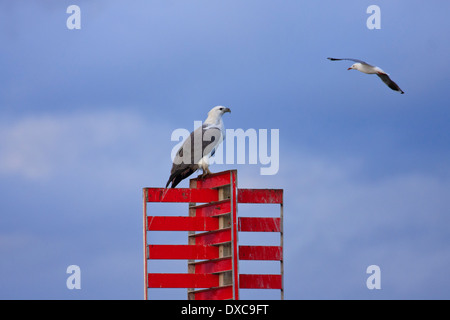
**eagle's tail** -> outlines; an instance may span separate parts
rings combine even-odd
[[[178,181],[177,182],[176,176],[171,175],[169,179],[166,184],[165,188],[167,189],[169,185],[170,184],[171,184],[171,188],[173,188],[182,180]]]
[[[176,172],[172,174],[171,174],[166,184],[166,189],[168,188],[169,184],[171,184],[171,188],[175,188],[184,178],[181,173]]]
[[[171,182],[171,188],[175,188],[182,180],[188,177],[192,174],[198,169],[196,168],[189,168],[185,168],[185,169],[181,171],[176,171],[170,175],[165,188],[169,188],[168,187]]]

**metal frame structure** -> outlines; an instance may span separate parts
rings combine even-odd
[[[204,178],[190,179],[190,188],[167,189],[163,188],[143,188],[144,288],[144,298],[148,300],[148,288],[187,288],[187,299],[192,300],[214,300],[239,299],[239,289],[279,289],[284,300],[283,279],[284,270],[283,263],[283,189],[237,189],[237,170],[230,170],[209,175]],[[274,203],[280,205],[280,217],[237,217],[238,203]],[[238,241],[239,232],[280,232],[280,246],[239,246]],[[274,260],[280,262],[280,274],[239,274],[238,260]],[[189,214],[185,216],[171,216],[147,215],[147,204],[155,202],[180,202],[189,204]],[[188,264],[188,273],[148,273],[148,259],[186,259]],[[188,231],[188,245],[157,245],[148,243],[150,231]]]

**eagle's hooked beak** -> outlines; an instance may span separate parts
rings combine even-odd
[[[231,113],[231,110],[229,108],[225,108],[224,111],[224,113],[228,112]]]

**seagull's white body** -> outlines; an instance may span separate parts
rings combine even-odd
[[[355,63],[348,69],[354,69],[367,74],[379,74],[377,73],[388,74],[382,70],[382,69],[378,67],[360,63]]]

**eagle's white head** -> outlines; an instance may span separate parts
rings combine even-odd
[[[204,122],[204,124],[217,124],[220,122],[223,115],[223,114],[228,112],[231,113],[231,111],[230,109],[223,106],[217,106],[213,108],[208,112],[208,116],[207,118]]]

